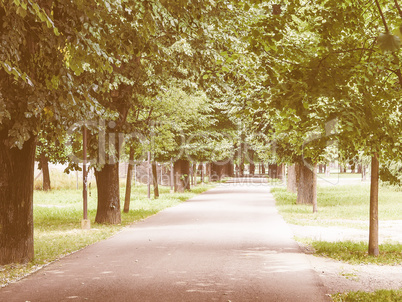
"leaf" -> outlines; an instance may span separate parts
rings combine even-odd
[[[26,17],[27,13],[27,11],[21,7],[18,7],[17,11],[17,15],[18,14],[24,18]]]
[[[392,52],[396,51],[400,49],[400,39],[398,36],[387,33],[383,33],[378,36],[378,43],[380,48],[384,51],[388,51]]]

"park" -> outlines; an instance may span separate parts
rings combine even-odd
[[[68,301],[72,300],[139,301],[402,301],[402,280],[398,273],[402,263],[401,213],[402,149],[402,77],[401,68],[402,10],[398,0],[342,1],[329,0],[307,1],[155,0],[70,0],[2,0],[0,4],[0,203],[0,301]]]

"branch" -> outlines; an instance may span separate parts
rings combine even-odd
[[[402,10],[397,0],[394,0],[395,5],[398,11],[401,18],[402,18]]]
[[[383,24],[385,28],[387,34],[389,33],[389,29],[387,24],[383,13],[379,3],[378,0],[375,0],[377,6],[382,19]]]

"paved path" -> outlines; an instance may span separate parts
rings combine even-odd
[[[178,206],[169,209],[138,223],[109,239],[91,246],[52,264],[19,282],[10,285],[0,290],[0,301],[98,301],[175,301],[230,301],[234,302],[257,301],[328,301],[325,295],[325,289],[305,256],[293,240],[290,230],[275,209],[274,201],[267,185],[262,183],[231,183],[222,185]]]

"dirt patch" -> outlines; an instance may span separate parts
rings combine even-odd
[[[315,271],[318,273],[323,283],[327,288],[330,294],[349,291],[364,291],[368,292],[380,289],[402,289],[402,265],[393,266],[383,265],[354,265],[334,260],[329,258],[314,256],[308,246],[300,244]],[[344,227],[331,227],[309,226],[290,225],[296,237],[306,237],[314,240],[331,241],[342,241],[346,240],[357,241],[367,241],[368,237],[368,232],[361,229],[357,229]],[[391,239],[395,242],[402,242],[402,221],[387,221],[380,223],[380,242],[385,242]]]

